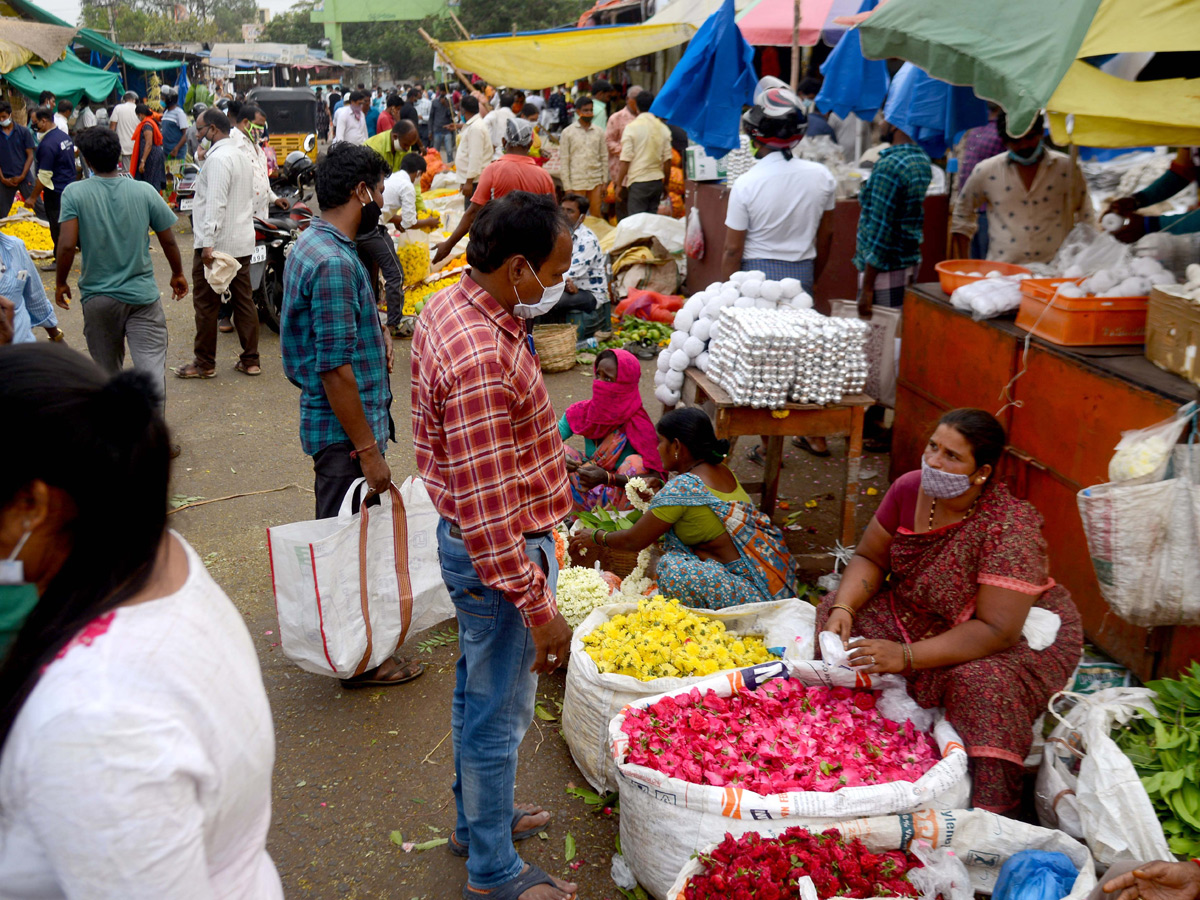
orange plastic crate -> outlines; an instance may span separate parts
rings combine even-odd
[[[1035,292],[1047,291],[1045,296],[1032,296],[1026,290],[1016,320],[1016,325],[1052,343],[1066,346],[1083,346],[1141,344],[1145,341],[1148,306],[1148,298],[1066,298],[1059,296],[1050,301],[1053,289],[1034,285]]]
[[[989,272],[996,271],[1003,275],[1030,274],[1030,270],[1021,266],[1005,262],[967,259],[969,260],[945,260],[935,265],[942,291],[948,295],[958,288],[980,280]],[[981,272],[982,276],[970,276],[968,272]]]

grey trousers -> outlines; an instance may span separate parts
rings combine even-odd
[[[90,354],[95,362],[107,372],[115,375],[123,368],[126,340],[134,368],[147,374],[152,378],[159,396],[159,411],[165,408],[165,375],[168,335],[165,314],[160,299],[145,305],[133,305],[105,295],[93,295],[83,299],[84,337]]]

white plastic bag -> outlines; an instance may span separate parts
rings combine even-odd
[[[1009,276],[1003,276],[994,278],[982,278],[959,287],[951,294],[950,301],[954,307],[971,313],[973,319],[978,320],[995,317],[1016,311],[1022,303],[1021,279]]]
[[[685,242],[685,251],[690,258],[699,260],[704,258],[705,250],[705,244],[698,207],[693,206],[689,212],[687,218]]]
[[[1039,821],[1045,826],[1057,828],[1073,837],[1085,840],[1100,867],[1106,868],[1117,861],[1172,859],[1154,808],[1131,763],[1110,736],[1113,729],[1127,722],[1139,707],[1153,712],[1154,692],[1143,688],[1110,688],[1088,695],[1072,695],[1078,703],[1064,715],[1047,740],[1036,783],[1035,800]],[[1050,709],[1063,694],[1053,696]]]
[[[1173,447],[1174,477],[1151,483],[1107,483],[1080,491],[1077,500],[1090,554],[1102,596],[1116,614],[1130,623],[1146,627],[1200,624],[1200,490],[1200,444],[1186,444]]]
[[[610,737],[618,771],[621,812],[621,847],[641,885],[654,896],[664,898],[680,870],[699,850],[722,839],[728,833],[739,836],[752,831],[774,836],[795,825],[829,827],[832,822],[858,816],[887,815],[923,809],[961,809],[969,805],[971,786],[962,739],[939,710],[931,733],[943,757],[916,781],[847,787],[832,792],[800,791],[765,796],[741,788],[691,784],[646,767],[627,763],[628,737],[621,731],[626,712],[617,714],[610,725]],[[904,691],[902,677],[865,675],[847,666],[820,661],[780,661],[755,666],[712,678],[683,689],[634,701],[630,706],[644,709],[666,696],[696,689],[726,697],[738,691],[751,690],[775,678],[793,677],[805,684],[880,689],[904,718],[917,719],[921,710]],[[881,702],[876,706],[883,715],[891,717]]]
[[[836,821],[804,826],[817,833],[835,827],[845,839],[860,839],[870,853],[880,853],[895,849],[914,850],[918,842],[927,842],[930,847],[951,849],[965,866],[974,892],[991,895],[1001,867],[1008,858],[1021,850],[1032,849],[1064,853],[1080,871],[1071,890],[1064,900],[1085,900],[1096,884],[1095,864],[1085,847],[1061,832],[1035,826],[985,811],[960,809],[941,811],[926,809],[910,814]],[[684,900],[684,891],[690,878],[702,871],[703,863],[697,858],[688,861],[670,887],[662,894],[654,893],[661,900]],[[765,834],[776,835],[796,823],[764,823],[758,830]],[[708,854],[719,838],[699,851]]]
[[[928,841],[921,839],[912,843],[911,851],[924,866],[909,873],[909,880],[917,890],[921,900],[972,900],[974,893],[966,867],[955,851],[948,847],[935,847]]]
[[[600,673],[594,661],[584,648],[583,638],[615,616],[636,611],[636,602],[609,604],[593,610],[574,632],[561,719],[563,736],[579,769],[590,784],[600,793],[617,790],[616,769],[610,745],[609,726],[612,719],[627,705],[637,700],[675,691],[705,681],[707,677],[665,678],[643,681],[629,676]],[[815,608],[805,601],[793,598],[777,601],[749,604],[718,610],[695,609],[696,614],[721,621],[729,631],[762,636],[767,646],[781,652],[785,659],[808,660],[815,656],[811,636],[815,629]]]
[[[308,672],[347,679],[381,664],[410,636],[454,615],[454,608],[439,571],[436,536],[438,517],[422,481],[412,477],[381,496],[379,506],[363,506],[358,513],[350,514],[353,499],[366,483],[360,477],[348,491],[337,517],[268,528],[268,544],[283,653]]]
[[[1197,404],[1194,400],[1180,408],[1173,417],[1146,428],[1123,432],[1109,465],[1108,472],[1109,481],[1127,484],[1142,484],[1160,481],[1165,477],[1172,451],[1186,427],[1196,414]]]

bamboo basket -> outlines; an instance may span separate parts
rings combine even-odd
[[[577,330],[575,325],[563,324],[561,325],[536,325],[533,329],[534,348],[538,355],[543,372],[558,372],[570,370],[576,365],[576,352]]]
[[[610,548],[601,547],[599,556],[601,563],[601,568],[612,573],[623,580],[636,568],[638,552],[623,551]]]

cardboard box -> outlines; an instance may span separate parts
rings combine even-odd
[[[694,181],[716,181],[725,178],[727,174],[724,159],[716,159],[707,155],[703,147],[696,145],[689,145],[685,152],[685,175],[687,179]]]
[[[1200,304],[1170,287],[1154,287],[1151,293],[1148,306],[1145,352],[1146,358],[1162,369],[1182,377],[1200,386]]]

